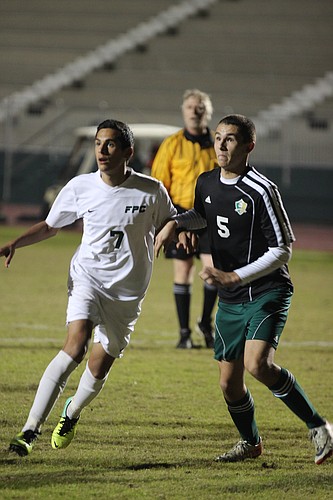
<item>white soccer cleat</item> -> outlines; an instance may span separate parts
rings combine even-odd
[[[249,444],[247,441],[241,440],[229,451],[215,458],[215,462],[233,462],[242,461],[246,459],[252,458],[256,458],[263,453],[263,447],[261,437],[258,444],[254,445]]]
[[[315,458],[315,462],[318,466],[322,463],[333,454],[333,428],[331,424],[326,421],[325,425],[311,429],[309,433],[309,437],[314,444],[316,452]]]

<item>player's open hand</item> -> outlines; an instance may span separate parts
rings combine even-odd
[[[15,246],[11,244],[8,244],[3,247],[0,248],[0,257],[3,256],[5,257],[5,267],[7,267],[8,268],[13,257],[15,253]]]
[[[186,252],[188,254],[194,253],[197,247],[198,239],[198,238],[196,234],[188,231],[183,231],[178,234],[178,239],[177,248],[183,248]]]

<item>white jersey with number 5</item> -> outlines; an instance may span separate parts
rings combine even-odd
[[[177,213],[162,183],[150,177],[130,170],[130,175],[120,186],[112,187],[108,185],[101,179],[99,171],[75,177],[60,191],[46,219],[48,226],[59,228],[72,224],[79,219],[83,219],[83,232],[81,244],[71,260],[70,275],[72,280],[82,282],[99,290],[103,295],[125,300],[141,298],[145,295],[152,273],[154,233],[167,218]]]

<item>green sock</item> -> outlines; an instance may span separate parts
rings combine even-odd
[[[238,401],[231,403],[226,400],[227,406],[232,419],[238,430],[243,440],[244,440],[253,445],[258,444],[259,442],[259,434],[256,422],[254,416],[254,401],[248,389],[246,394],[243,398]]]
[[[304,421],[309,429],[320,426],[325,424],[325,420],[320,416],[310,401],[302,388],[295,379],[294,375],[284,368],[281,368],[281,373],[278,382],[269,388],[272,392],[274,396],[282,400],[294,414]]]

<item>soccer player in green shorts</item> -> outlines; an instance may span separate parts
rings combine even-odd
[[[260,456],[264,449],[255,418],[253,397],[245,384],[245,370],[261,382],[297,416],[305,423],[316,450],[315,463],[320,464],[333,454],[333,427],[317,411],[291,372],[275,364],[274,355],[288,314],[293,288],[288,269],[294,235],[277,186],[249,164],[249,156],[255,145],[256,138],[255,127],[252,121],[243,115],[229,115],[221,119],[215,131],[214,148],[220,168],[201,174],[196,183],[194,209],[173,217],[158,234],[155,240],[155,252],[157,256],[162,247],[166,248],[170,241],[179,239],[178,245],[188,251],[192,251],[192,239],[187,232],[206,227],[209,235],[214,267],[205,267],[200,274],[205,283],[218,286],[219,292],[219,306],[216,316],[214,349],[220,372],[220,384],[230,415],[240,435],[240,440],[231,450],[218,456],[216,462],[234,462]]]

